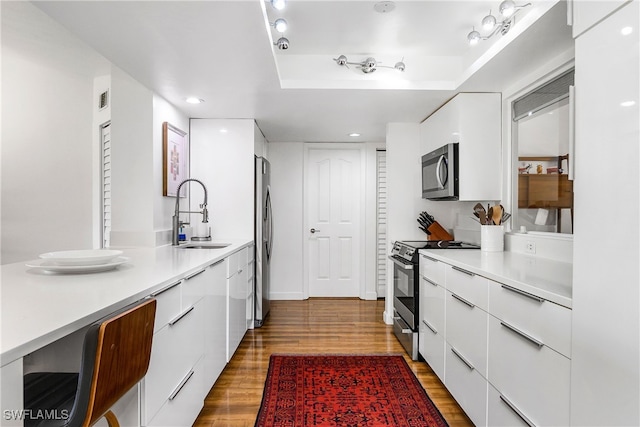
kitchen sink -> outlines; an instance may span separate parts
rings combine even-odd
[[[218,249],[225,248],[231,245],[231,243],[219,243],[196,242],[192,243],[188,243],[178,246],[178,248],[183,249]]]

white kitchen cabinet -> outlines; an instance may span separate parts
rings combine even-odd
[[[204,367],[204,358],[201,358],[184,376],[178,386],[173,391],[162,408],[153,418],[148,425],[151,427],[166,427],[189,426],[193,424],[203,405],[203,399],[201,395],[205,380]]]
[[[445,360],[444,356],[445,348],[445,289],[421,276],[420,285],[420,302],[419,311],[421,319],[419,326],[419,352],[443,383],[445,380]]]
[[[227,269],[224,260],[221,260],[208,267],[204,301],[205,313],[205,347],[204,364],[205,388],[207,393],[225,367],[227,361],[226,350],[227,295]]]
[[[420,145],[424,155],[448,143],[459,143],[459,201],[501,200],[502,170],[501,158],[502,154],[501,133],[501,93],[459,93],[420,124]]]
[[[464,409],[476,426],[486,425],[487,378],[487,329],[488,315],[486,311],[488,304],[488,290],[487,279],[456,266],[447,266],[445,275],[446,297],[445,303],[446,321],[446,334],[447,350],[445,354],[445,384],[452,394]]]
[[[490,383],[488,386],[488,405],[487,410],[488,414],[487,425],[494,427],[530,427],[534,423],[527,418],[517,406],[507,397],[500,394]]]
[[[571,310],[543,299],[537,296],[500,283],[489,281],[490,310],[491,314],[509,324],[515,325],[543,342],[549,347],[569,358],[571,357]]]
[[[23,387],[23,359],[18,359],[0,368],[0,377],[2,380],[0,383],[0,408],[2,411],[1,426],[14,427],[24,426],[18,411],[24,407],[24,400],[22,391]],[[21,392],[16,392],[18,390]]]
[[[570,421],[570,359],[560,354],[535,337],[533,337],[519,325],[512,325],[490,315],[489,320],[489,362],[488,381],[502,394],[508,398],[535,425],[568,426]]]
[[[204,311],[203,294],[197,295],[195,289],[202,289],[201,283],[207,278],[203,275],[204,270],[200,270],[196,275],[175,283],[154,295],[157,300],[157,311],[164,315],[157,320],[166,323],[158,325],[158,331],[154,334],[149,369],[143,381],[142,425],[149,425],[161,409],[170,403],[188,381],[197,384],[205,379],[190,374],[196,364],[204,355]],[[164,314],[169,312],[167,305],[174,306],[177,292],[181,299],[180,310],[175,316],[165,320]],[[193,422],[204,402],[203,387],[199,386],[198,391],[199,398],[197,401],[200,406],[186,426]]]
[[[574,184],[574,196],[576,208],[573,250],[573,272],[574,276],[572,330],[571,423],[576,426],[615,425],[640,425],[640,384],[640,324],[637,317],[640,311],[639,238],[638,207],[640,203],[638,160],[640,156],[640,78],[640,3],[635,0],[626,3],[617,11],[583,33],[575,41],[575,73],[576,180]],[[615,223],[619,232],[614,236],[605,235],[597,240],[597,248],[594,248],[593,225],[601,216],[593,206],[594,194],[598,197],[599,206],[616,206]],[[583,7],[598,7],[585,1]]]
[[[445,364],[446,370],[445,376],[446,380],[445,385],[450,392],[476,426],[487,426],[486,420],[487,412],[486,406],[487,398],[487,381],[473,365],[462,355],[460,350],[447,343],[446,348]]]
[[[246,310],[246,325],[247,329],[253,329],[255,324],[254,320],[255,316],[255,312],[254,308],[255,300],[254,274],[255,268],[255,245],[252,245],[247,248],[248,252],[247,277],[247,287]]]
[[[576,38],[591,27],[595,25],[624,4],[630,1],[628,0],[569,0],[572,5],[572,30],[573,37]]]
[[[230,255],[227,259],[227,338],[227,362],[231,359],[247,330],[246,311],[247,287],[248,249],[245,248]]]

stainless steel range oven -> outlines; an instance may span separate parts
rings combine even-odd
[[[451,242],[443,241],[396,241],[393,246],[389,259],[393,260],[393,283],[394,333],[407,352],[413,360],[418,360],[418,327],[420,319],[419,308],[419,249],[479,249],[479,246],[455,241]]]

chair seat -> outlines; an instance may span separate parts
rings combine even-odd
[[[70,415],[75,399],[79,375],[79,373],[39,372],[25,375],[24,380],[24,407],[28,410],[25,415],[24,427],[45,427],[64,426]]]

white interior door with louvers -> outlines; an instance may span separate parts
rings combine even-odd
[[[362,229],[363,201],[362,153],[360,149],[343,149],[307,148],[305,197],[306,221],[306,261],[305,272],[308,279],[306,297],[358,297],[361,293],[361,283],[362,250],[364,246],[361,240],[364,235]]]

